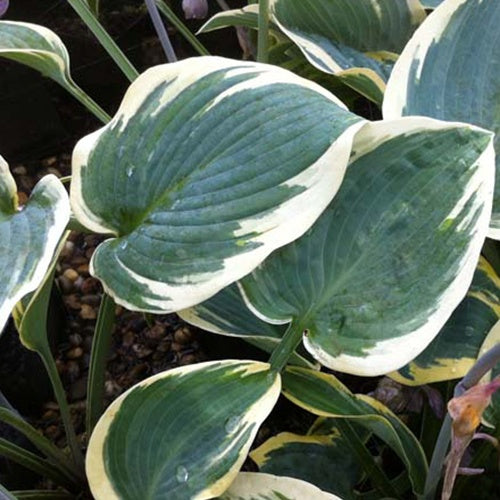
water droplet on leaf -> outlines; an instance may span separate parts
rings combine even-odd
[[[225,427],[226,432],[230,433],[230,434],[235,432],[239,426],[240,422],[240,418],[237,416],[232,416],[226,420]]]
[[[129,178],[132,176],[135,170],[135,167],[133,166],[129,166],[127,169],[126,173]]]
[[[176,474],[176,478],[179,483],[184,483],[188,481],[189,475],[188,470],[183,466],[179,466],[177,469]]]

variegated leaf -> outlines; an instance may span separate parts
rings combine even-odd
[[[284,396],[307,411],[320,416],[353,419],[356,423],[365,427],[376,435],[390,446],[406,466],[413,486],[413,490],[417,494],[422,493],[427,473],[427,464],[425,455],[418,441],[404,423],[386,407],[375,399],[362,394],[354,395],[337,379],[331,375],[297,367],[287,367],[282,375],[283,389]]]
[[[98,422],[91,437],[86,460],[86,470],[92,492],[96,500],[134,500],[146,498],[166,498],[170,500],[209,499],[223,493],[233,481],[245,459],[259,427],[273,407],[280,393],[280,375],[270,371],[267,363],[228,360],[192,365],[161,373],[140,382],[112,403]]]
[[[23,297],[37,288],[42,281],[49,266],[57,244],[69,220],[69,203],[67,194],[61,182],[53,175],[46,176],[36,185],[28,202],[22,207],[18,206],[16,184],[4,159],[0,155],[0,321],[0,332],[1,332],[15,304]]]
[[[344,500],[355,499],[354,488],[362,478],[362,471],[359,463],[346,442],[338,430],[332,432],[327,435],[310,435],[306,436],[285,432],[272,437],[250,453],[252,460],[257,464],[260,472],[282,476],[294,477],[310,483],[324,490],[338,495]]]
[[[308,229],[334,196],[342,180],[355,132],[362,124],[359,118],[345,110],[341,102],[321,87],[284,70],[272,66],[213,57],[200,57],[149,69],[131,85],[115,117],[108,125],[80,141],[74,151],[71,199],[74,212],[82,224],[97,232],[110,233],[114,236],[99,246],[91,259],[90,269],[117,302],[131,309],[153,312],[177,311],[201,302],[252,270],[273,250],[294,240]]]
[[[261,349],[270,353],[278,346],[286,330],[284,326],[270,324],[259,319],[247,308],[236,284],[227,287],[206,301],[189,309],[178,311],[178,315],[185,321],[204,330],[217,334],[241,338]],[[313,368],[313,363],[302,355],[294,353],[290,359],[290,363],[306,367]]]
[[[490,225],[489,237],[500,239],[500,110],[499,104],[500,88],[500,52],[498,48],[500,41],[500,2],[484,0],[447,0],[440,5],[420,27],[406,47],[396,65],[388,84],[383,105],[383,116],[388,119],[406,115],[423,115],[445,120],[468,122],[496,132],[495,147],[497,152],[495,192],[493,214]]]
[[[312,228],[299,240],[277,251],[240,283],[249,306],[261,318],[272,323],[293,323],[305,331],[304,344],[317,360],[332,369],[360,375],[378,375],[400,368],[418,355],[433,340],[466,293],[473,275],[487,228],[491,211],[494,158],[491,133],[471,126],[436,121],[426,118],[411,117],[404,119],[368,124],[357,134],[350,163],[342,186],[335,198]]]
[[[436,337],[423,352],[408,364],[389,376],[401,383],[409,385],[421,385],[446,380],[450,380],[464,377],[478,357],[482,345],[490,331],[500,317],[500,279],[485,259],[481,257],[468,293]]]
[[[292,478],[261,473],[254,473],[242,472],[236,478],[229,488],[220,498],[220,500],[325,500],[340,500],[340,498],[334,495],[325,492],[313,485],[304,481]]]
[[[398,2],[391,0],[359,0],[354,3],[348,0],[271,0],[272,18],[276,23],[301,49],[312,64],[322,71],[334,74],[350,86],[373,101],[381,103],[387,80],[398,53],[425,17],[425,12],[417,0],[402,0]]]

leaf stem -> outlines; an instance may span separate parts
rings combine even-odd
[[[269,0],[259,0],[258,34],[258,40],[257,61],[266,63],[268,60],[269,34]]]
[[[65,87],[71,94],[103,123],[110,122],[111,118],[94,100],[72,81],[72,85]]]
[[[178,59],[176,55],[172,45],[166,28],[162,21],[161,17],[158,10],[155,0],[145,0],[146,5],[151,19],[163,49],[167,58],[168,62],[176,62]]]
[[[68,480],[77,485],[81,484],[84,478],[81,472],[76,468],[71,460],[68,460],[68,456],[64,453],[15,412],[7,408],[0,408],[0,421],[1,421],[21,432],[26,438],[48,458],[52,460],[55,466],[59,468],[60,472],[66,476]]]
[[[8,459],[13,461],[42,476],[53,480],[57,483],[71,490],[74,490],[74,484],[67,479],[53,464],[39,456],[23,448],[12,443],[4,438],[0,438],[0,454]]]
[[[281,341],[272,353],[269,362],[271,365],[271,370],[278,372],[282,371],[294,351],[301,341],[304,330],[303,324],[292,320]]]
[[[87,435],[90,436],[98,420],[103,413],[104,401],[105,367],[110,348],[115,318],[115,304],[112,298],[106,294],[103,295],[98,315],[92,346],[87,391],[87,406],[86,425]]]
[[[447,412],[438,436],[431,460],[422,498],[426,500],[430,500],[434,498],[437,487],[442,474],[443,467],[447,451],[450,443],[452,422],[451,418]],[[462,380],[455,386],[454,397],[458,397],[468,389],[477,384],[485,374],[493,368],[496,364],[500,362],[500,343],[497,344],[478,359]]]
[[[359,461],[372,482],[374,487],[378,488],[384,497],[395,498],[399,498],[399,494],[384,472],[375,461],[373,456],[369,451],[366,446],[357,434],[350,423],[346,420],[339,418],[334,421],[349,447],[356,455]]]
[[[49,349],[39,348],[38,352],[44,364],[50,379],[54,392],[57,401],[60,409],[61,418],[63,422],[69,446],[74,463],[78,469],[83,470],[84,468],[84,462],[83,457],[71,419],[70,411],[67,402],[63,385],[59,376],[55,362]]]
[[[68,0],[68,2],[96,37],[102,46],[108,53],[125,75],[131,82],[135,80],[139,74],[135,68],[104,28],[90,9],[84,0]]]
[[[205,47],[177,16],[175,14],[169,6],[162,0],[156,0],[156,4],[158,8],[161,12],[169,21],[184,37],[191,45],[200,55],[210,55],[209,51]]]

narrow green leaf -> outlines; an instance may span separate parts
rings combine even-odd
[[[408,428],[386,407],[374,399],[364,395],[354,395],[343,385],[334,376],[297,367],[287,367],[282,375],[283,385],[283,394],[294,403],[316,415],[328,417],[355,419],[355,422],[366,427],[391,447],[407,467],[414,490],[417,494],[422,492],[427,472],[427,464],[424,453],[418,441]]]
[[[269,371],[269,364],[247,361],[227,361],[209,362],[176,369],[156,375],[136,385],[112,403],[98,423],[91,437],[87,457],[87,474],[93,495],[98,500],[127,500],[167,498],[171,500],[190,499],[208,499],[223,493],[237,475],[260,425],[272,409],[280,393],[280,375]]]
[[[473,276],[489,221],[491,207],[494,163],[491,133],[470,126],[435,121],[425,118],[410,117],[404,119],[367,124],[356,136],[350,163],[343,183],[337,195],[311,229],[297,241],[277,251],[240,283],[250,307],[261,319],[276,323],[297,322],[306,330],[304,345],[318,361],[332,369],[360,375],[380,375],[399,368],[414,358],[433,340],[465,295]]]
[[[156,313],[180,310],[201,302],[252,270],[274,249],[292,241],[306,231],[334,196],[343,178],[354,133],[361,124],[360,118],[348,112],[340,101],[321,87],[284,70],[272,66],[213,57],[201,57],[151,68],[131,85],[114,119],[105,127],[82,139],[76,146],[73,157],[72,207],[80,222],[94,231],[114,235],[97,248],[90,264],[91,273],[102,281],[105,289],[118,303],[130,309]]]
[[[276,476],[270,474],[241,472],[236,478],[229,488],[219,499],[222,500],[323,500],[340,500],[340,498],[334,495],[325,492],[313,485],[304,481],[288,477]]]
[[[42,281],[49,266],[57,244],[69,219],[69,204],[67,194],[59,180],[53,175],[45,176],[35,187],[30,198],[24,207],[18,207],[15,182],[4,159],[0,156],[0,283],[0,331],[2,330],[15,304],[23,297],[37,288]]]
[[[388,84],[383,106],[384,118],[393,118],[405,115],[423,115],[445,120],[471,123],[496,132],[495,147],[497,153],[495,191],[492,217],[488,236],[500,240],[500,52],[498,48],[500,44],[500,2],[477,0],[449,0],[441,4],[415,33],[398,60]]]
[[[500,317],[500,279],[485,259],[481,257],[468,293],[436,337],[423,352],[408,364],[397,371],[390,374],[392,378],[401,383],[409,385],[421,385],[440,381],[456,379],[464,377],[477,360],[482,345],[490,331]]]

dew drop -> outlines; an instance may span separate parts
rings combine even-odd
[[[187,469],[183,466],[179,466],[176,471],[176,478],[179,483],[186,483],[189,477],[189,474]]]
[[[230,433],[231,434],[235,432],[239,426],[241,418],[237,416],[232,416],[226,420],[225,427],[226,432]]]
[[[127,169],[126,173],[129,178],[133,175],[135,168],[134,166],[129,166]]]
[[[123,241],[120,245],[120,247],[123,251],[124,250],[127,248],[128,244],[128,242],[127,241]]]

